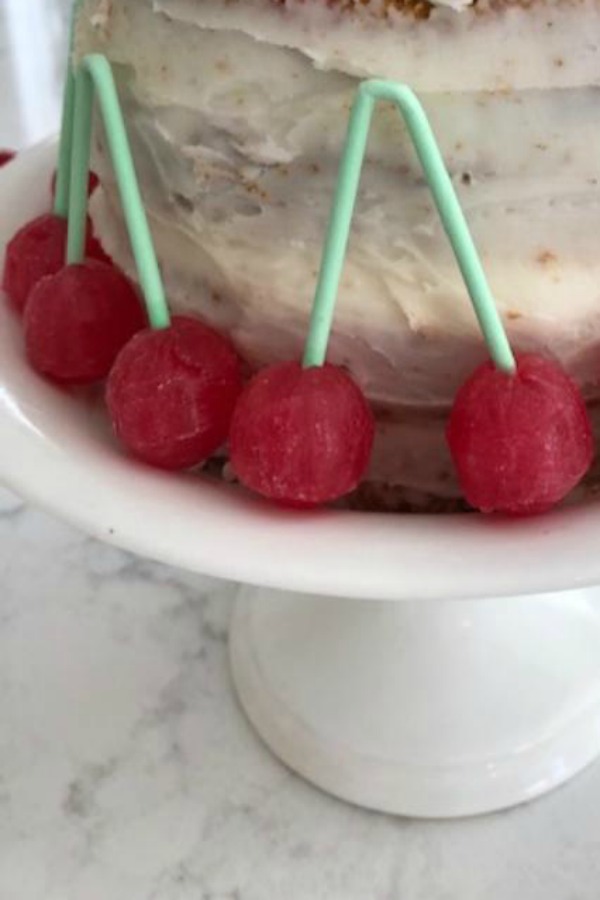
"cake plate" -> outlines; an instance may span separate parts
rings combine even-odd
[[[102,540],[175,566],[243,582],[232,623],[230,645],[234,681],[243,709],[267,745],[288,766],[326,791],[365,807],[411,816],[448,817],[481,813],[527,801],[567,780],[600,754],[600,601],[592,586],[600,583],[600,502],[529,519],[504,521],[475,515],[401,516],[338,511],[288,512],[247,496],[243,491],[201,476],[165,474],[132,462],[114,445],[101,405],[88,394],[76,397],[37,378],[25,363],[18,319],[3,299],[0,303],[0,478],[11,488]],[[0,172],[0,257],[14,229],[46,207],[55,147],[49,144],[34,149]]]

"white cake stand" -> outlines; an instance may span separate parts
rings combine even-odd
[[[173,565],[245,582],[234,615],[230,644],[235,684],[244,710],[265,742],[287,765],[324,790],[363,806],[411,816],[450,817],[495,810],[533,798],[571,777],[600,753],[600,607],[590,586],[600,582],[600,504],[593,504],[529,520],[495,521],[477,516],[393,516],[325,511],[306,514],[282,511],[248,497],[238,490],[197,477],[167,475],[131,462],[114,446],[101,411],[90,400],[77,399],[36,377],[24,362],[19,323],[3,301],[0,305],[0,477],[9,486],[99,538]],[[0,172],[0,253],[13,230],[45,206],[54,149],[44,145]]]

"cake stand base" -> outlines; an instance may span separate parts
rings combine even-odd
[[[235,684],[244,710],[263,740],[285,764],[323,790],[360,806],[414,817],[456,817],[488,812],[528,801],[567,780],[600,754],[600,593],[592,590],[524,598],[481,601],[384,602],[337,599],[242,587],[232,625],[230,648]]]

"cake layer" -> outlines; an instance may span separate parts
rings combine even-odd
[[[175,20],[206,28],[248,34],[258,41],[301,51],[321,70],[342,71],[362,77],[377,72],[380,77],[409,82],[416,88],[424,91],[471,90],[506,90],[578,86],[600,83],[600,0],[479,0],[474,4],[461,0],[438,0],[430,2],[330,2],[319,0],[146,0],[147,5]]]
[[[186,28],[151,12],[148,0],[131,0],[112,4],[109,18],[95,20],[105,25],[80,33],[80,46],[107,49],[112,60],[128,67],[134,75],[127,83],[141,110],[146,107],[152,127],[189,157],[211,150],[215,158],[234,166],[245,163],[263,166],[285,164],[304,158],[336,165],[357,80],[339,71],[322,72],[304,55],[252,39],[239,32],[216,32]],[[600,89],[589,84],[575,88],[488,92],[484,90],[423,94],[423,101],[439,139],[447,165],[453,173],[478,177],[521,176],[529,178],[546,175],[557,176],[552,188],[560,191],[561,183],[571,175],[579,179],[596,178],[600,136],[595,120]],[[397,167],[400,174],[420,174],[404,129],[394,108],[384,106],[376,117],[369,152],[369,161]],[[367,74],[380,77],[384,70],[374,65]],[[213,1],[198,6],[221,6]]]

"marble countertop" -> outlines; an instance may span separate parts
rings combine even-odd
[[[319,793],[284,769],[260,744],[234,701],[226,654],[227,627],[235,586],[168,569],[98,543],[0,489],[0,900],[475,900],[596,900],[600,895],[600,763],[558,791],[526,807],[484,818],[445,823],[413,822],[360,811]],[[63,0],[2,0],[0,7],[0,77],[4,85],[0,145],[25,146],[53,130],[58,116],[67,1]]]

